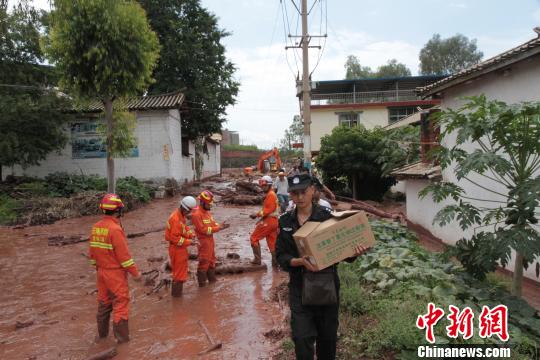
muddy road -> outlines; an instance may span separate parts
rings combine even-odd
[[[100,216],[90,216],[63,220],[51,225],[29,227],[24,229],[0,228],[0,276],[1,282],[0,307],[0,359],[83,359],[96,352],[114,345],[112,330],[107,341],[95,343],[96,329],[95,316],[97,305],[95,289],[95,271],[87,261],[88,243],[82,243],[60,247],[47,246],[47,237],[58,235],[77,235],[88,236],[91,226]],[[205,324],[215,339],[223,343],[223,348],[199,357],[205,359],[269,359],[276,344],[265,337],[265,332],[283,325],[283,314],[278,304],[270,300],[270,289],[286,279],[286,274],[273,271],[270,266],[263,272],[219,276],[217,284],[202,288],[198,287],[195,279],[196,261],[190,261],[190,278],[185,285],[183,298],[173,300],[168,289],[162,289],[159,293],[147,295],[151,288],[130,280],[131,302],[129,322],[131,341],[118,347],[117,359],[186,359],[193,358],[210,346],[205,334],[198,324],[199,319]],[[229,252],[236,252],[243,258],[251,258],[249,235],[255,222],[247,216],[256,210],[255,206],[234,207],[217,204],[212,212],[218,223],[225,220],[231,223],[232,227],[215,235],[217,257],[224,257]],[[122,221],[126,233],[139,232],[163,226],[169,214],[177,205],[180,197],[161,200],[155,200],[145,207],[126,214]],[[148,262],[147,258],[163,256],[167,260],[167,248],[162,231],[127,240],[133,257],[141,272],[155,268],[157,264]],[[270,265],[270,255],[263,242],[263,261]]]

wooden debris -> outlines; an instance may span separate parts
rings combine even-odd
[[[248,263],[240,263],[232,264],[225,264],[216,266],[216,274],[235,274],[239,273],[250,272],[263,271],[267,269],[266,264],[256,265]]]
[[[15,328],[16,330],[28,327],[34,325],[34,320],[29,320],[27,321],[16,321]]]
[[[108,349],[87,357],[86,360],[105,360],[110,359],[114,357],[118,354],[116,346],[115,346]]]
[[[236,253],[228,252],[230,253],[227,253],[226,257],[229,259],[240,259],[240,255]]]
[[[252,182],[243,180],[238,180],[235,185],[237,190],[246,190],[252,193],[257,194],[263,194],[263,190],[256,184]]]
[[[211,335],[209,331],[202,321],[198,319],[198,323],[205,333],[210,343],[210,346],[206,349],[200,352],[199,355],[205,354],[218,349],[222,348],[222,343],[220,342],[216,342]]]
[[[152,257],[148,257],[147,260],[149,262],[161,262],[165,259],[164,258],[163,256],[150,256]]]

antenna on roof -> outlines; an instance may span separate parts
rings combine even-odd
[[[533,30],[538,36],[539,38],[540,36],[540,27],[534,27]]]

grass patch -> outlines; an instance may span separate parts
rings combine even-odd
[[[16,210],[18,205],[17,201],[6,195],[0,193],[0,225],[10,225],[16,222],[17,218],[18,218],[18,214]]]

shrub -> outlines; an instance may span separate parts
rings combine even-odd
[[[17,206],[17,201],[6,195],[0,194],[0,225],[10,225],[16,222],[18,215],[16,210]]]

